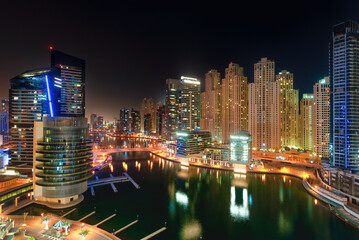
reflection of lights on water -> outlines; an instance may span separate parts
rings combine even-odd
[[[266,175],[262,175],[262,182],[265,182],[266,177],[264,176]]]
[[[139,163],[138,166],[138,171],[140,171],[141,165],[141,163]]]
[[[123,167],[126,172],[128,168],[128,167],[126,163],[124,162],[122,162]]]
[[[114,170],[113,166],[110,162],[109,166],[112,173]],[[126,170],[127,172],[127,169]]]
[[[151,162],[150,169],[151,172],[153,167],[153,162]]]
[[[283,181],[286,182],[286,179],[284,175],[283,177]]]
[[[202,234],[202,228],[199,222],[195,220],[189,222],[184,225],[181,231],[181,239],[200,239],[200,238]]]
[[[314,202],[316,206],[318,202],[316,198],[314,201]]]
[[[175,195],[176,202],[185,207],[189,206],[188,205],[188,198],[186,194],[182,192],[178,191],[177,191]]]
[[[235,201],[236,199],[236,195],[235,188],[233,185],[231,188],[231,198],[230,209],[230,213],[232,217],[238,219],[236,218],[243,219],[248,219],[249,217],[248,195],[248,192],[246,188],[242,189],[242,193],[243,203],[240,205],[236,205]]]

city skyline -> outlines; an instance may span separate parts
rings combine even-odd
[[[164,5],[156,4],[151,5],[143,3],[109,3],[114,10],[91,4],[82,10],[80,3],[70,5],[65,1],[61,10],[55,8],[51,11],[45,11],[53,5],[44,6],[34,3],[17,8],[11,3],[3,3],[7,11],[1,13],[3,34],[9,38],[0,39],[4,58],[0,59],[0,64],[7,67],[0,70],[1,85],[0,96],[7,97],[10,79],[27,70],[46,67],[50,57],[49,46],[87,61],[86,117],[95,112],[100,115],[104,115],[105,120],[113,120],[123,107],[139,109],[143,98],[147,96],[146,92],[150,90],[155,101],[164,100],[165,79],[183,76],[197,77],[204,83],[205,73],[212,69],[217,69],[223,76],[225,67],[232,61],[243,67],[249,83],[253,82],[253,64],[264,56],[276,62],[277,69],[286,69],[294,74],[294,88],[300,90],[300,94],[310,91],[313,85],[324,76],[328,76],[328,46],[331,36],[332,26],[348,19],[358,20],[355,11],[358,2],[347,1],[338,5],[337,1],[321,1],[307,6],[305,2],[295,4],[290,8],[274,3],[273,5],[265,4],[257,9],[253,4],[248,3],[242,7],[252,10],[257,10],[258,14],[242,14],[237,18],[232,15],[233,11],[223,3],[218,6],[218,18],[209,14],[210,6],[192,4],[189,8],[169,3]],[[73,29],[52,30],[44,32],[39,29],[53,25],[60,26],[70,23],[81,26],[81,30],[75,33]],[[29,9],[37,9],[43,16],[28,18]],[[27,28],[34,29],[36,34],[26,34]],[[53,23],[48,23],[41,18],[51,17]],[[268,24],[260,24],[262,20],[269,17]],[[111,30],[113,26],[118,26],[118,32]],[[24,33],[21,39],[17,37],[18,32]],[[167,20],[162,22],[156,14]],[[275,14],[281,12],[282,20]],[[65,36],[73,36],[70,42]],[[20,22],[24,29],[18,29]],[[234,44],[225,44],[229,40]],[[302,18],[303,11],[307,17]],[[220,16],[226,16],[224,21]],[[16,16],[16,22],[11,21]],[[89,25],[84,22],[89,19]],[[89,39],[84,41],[83,36]],[[13,41],[14,38],[22,41]]]

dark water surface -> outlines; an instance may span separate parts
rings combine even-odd
[[[89,189],[85,194],[85,200],[79,205],[77,210],[66,217],[70,219],[77,220],[96,209],[96,213],[84,221],[93,225],[116,212],[117,216],[99,226],[110,232],[119,229],[139,218],[137,223],[118,234],[121,239],[139,239],[165,226],[168,229],[152,238],[155,239],[306,239],[359,239],[359,232],[332,215],[326,206],[319,201],[315,205],[315,199],[307,193],[298,179],[286,176],[258,174],[241,175],[230,172],[191,167],[187,168],[171,162],[161,160],[143,152],[113,153],[113,168],[106,168],[98,174],[99,178],[108,177],[111,172],[115,176],[121,175],[126,167],[123,163],[127,163],[127,172],[142,188],[136,189],[130,182],[114,184],[119,191],[115,194],[110,185],[95,187],[96,196],[92,197]],[[21,214],[24,210],[36,215],[49,210],[43,207],[32,205],[16,213]]]

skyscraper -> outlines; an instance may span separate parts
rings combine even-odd
[[[104,127],[104,122],[103,115],[99,115],[97,118],[97,127],[102,128]]]
[[[279,84],[280,90],[280,116],[281,146],[294,147],[298,145],[297,138],[297,132],[298,128],[297,124],[298,120],[299,104],[299,91],[294,89],[293,88],[293,74],[286,70],[283,70],[276,75],[276,80]]]
[[[314,125],[313,127],[314,119],[313,115],[314,113],[314,95],[312,94],[303,94],[303,97],[300,102],[300,122],[301,120],[300,127],[301,125],[300,131],[301,147],[305,149],[306,150],[314,151],[314,138],[313,134],[314,130]]]
[[[127,133],[131,130],[129,130],[130,118],[130,113],[129,109],[124,108],[120,110],[120,117],[119,132],[122,133]]]
[[[85,117],[85,61],[76,57],[69,55],[54,49],[50,46],[51,52],[51,67],[60,67],[60,77],[56,80],[61,86],[61,94],[60,103],[61,101],[60,112],[61,116],[72,116]]]
[[[41,121],[44,114],[46,114],[52,117],[58,114],[60,110],[59,105],[61,90],[61,86],[57,84],[57,79],[60,75],[60,68],[45,68],[25,72],[10,80],[10,91],[9,122],[9,130],[10,140],[9,142],[12,146],[11,151],[12,159],[12,163],[19,162],[32,164],[33,160],[33,133],[34,121]]]
[[[236,64],[231,62],[225,70],[225,77],[222,82],[222,140],[225,144],[230,142],[230,135],[234,135],[239,133],[241,131],[248,131],[248,91],[247,78],[243,74],[243,68]]]
[[[131,109],[131,113],[130,126],[130,131],[133,133],[139,133],[141,130],[141,122],[140,115],[139,111],[137,111],[133,109]]]
[[[141,130],[142,132],[151,133],[155,133],[156,131],[156,106],[154,101],[152,98],[146,99],[148,98],[144,98],[142,102],[141,109]],[[151,123],[148,123],[149,119],[151,120]],[[146,116],[148,114],[151,116]],[[146,127],[145,125],[145,120],[146,122]],[[150,130],[149,128],[150,125]]]
[[[359,54],[359,25],[353,21],[347,21],[334,26],[333,31],[332,54],[332,69],[331,71],[333,82],[333,154],[332,165],[346,170],[350,170],[355,173],[359,172],[359,160],[358,156],[359,148],[359,133],[358,129],[359,123],[359,97],[358,92],[359,76],[359,58],[357,57]]]
[[[165,127],[164,132],[166,140],[173,141],[175,138],[175,134],[179,127],[179,105],[180,87],[181,83],[180,80],[174,79],[166,79],[166,89],[165,110]]]
[[[315,84],[313,88],[314,97],[313,116],[314,117],[313,121],[314,121],[313,125],[314,129],[313,133],[314,143],[314,152],[321,157],[329,157],[330,153],[330,88],[329,77],[325,77]]]
[[[164,127],[165,119],[165,105],[163,105],[160,101],[157,105],[156,110],[156,133],[160,136],[162,137]]]
[[[97,115],[98,114],[94,113],[92,115],[91,113],[90,120],[90,126],[92,129],[96,129],[97,127]]]
[[[278,149],[281,147],[280,134],[280,83],[275,81],[275,65],[274,61],[271,61],[266,58],[262,58],[259,62],[254,65],[254,83],[248,84],[249,106],[248,120],[249,132],[252,137],[252,147],[258,149]]]
[[[180,110],[180,129],[184,131],[192,131],[200,128],[200,80],[195,78],[186,77],[182,76],[181,79],[180,94],[179,98],[180,102],[179,112]]]
[[[210,132],[212,136],[212,140],[218,143],[222,143],[222,123],[221,118],[222,114],[221,113],[222,109],[221,108],[222,104],[221,99],[222,94],[221,89],[220,78],[220,74],[217,70],[213,69],[205,73],[205,92],[201,93],[201,120],[200,125],[202,130],[206,130]]]

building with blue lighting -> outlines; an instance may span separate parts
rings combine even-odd
[[[60,113],[59,103],[61,91],[61,84],[58,80],[60,75],[60,68],[42,68],[44,69],[39,69],[27,71],[17,76],[10,80],[10,86],[11,86],[9,95],[10,99],[9,110],[9,142],[12,147],[11,149],[12,163],[28,163],[32,166],[33,156],[33,131],[34,121],[41,121],[43,116],[47,114],[52,117]]]
[[[59,79],[61,82],[62,87],[61,90],[59,115],[63,116],[76,117],[85,117],[85,60],[72,56],[54,49],[50,46],[51,54],[51,67],[60,67],[60,75]]]
[[[359,95],[358,93],[359,87],[359,25],[353,21],[347,21],[334,26],[332,38],[331,61],[331,65],[333,101],[333,127],[332,131],[333,151],[331,165],[335,167],[355,173],[359,173]]]

